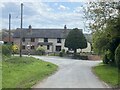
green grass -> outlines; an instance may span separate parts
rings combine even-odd
[[[44,79],[46,77],[50,75],[55,71],[57,70],[57,66],[51,63],[42,61],[43,60],[39,60],[32,57],[21,57],[23,58],[17,57],[13,57],[9,58],[8,60],[8,57],[5,61],[5,57],[2,63],[2,71],[3,69],[2,76],[3,76],[2,79],[2,88],[29,88],[31,87],[39,81]]]
[[[118,84],[118,69],[115,67],[109,65],[99,64],[99,66],[94,67],[93,70],[98,77],[109,85],[113,87],[116,87]]]
[[[0,60],[0,90],[1,90],[2,86],[2,60]],[[1,58],[0,57],[0,59],[1,59]]]

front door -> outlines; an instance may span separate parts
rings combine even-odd
[[[61,46],[56,46],[56,51],[61,51]]]

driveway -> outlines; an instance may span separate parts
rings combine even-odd
[[[41,82],[40,82],[34,86],[32,87],[35,88],[107,88],[108,86],[97,78],[92,72],[92,67],[100,63],[102,61],[91,61],[83,60],[67,59],[58,57],[48,56],[35,56],[33,57],[41,59],[45,61],[51,62],[58,65],[59,67],[58,71],[54,74],[47,78]]]

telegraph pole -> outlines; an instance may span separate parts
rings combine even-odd
[[[9,14],[9,44],[11,44],[11,14]]]
[[[20,37],[20,57],[22,57],[22,29],[23,17],[23,3],[21,3],[21,24]]]

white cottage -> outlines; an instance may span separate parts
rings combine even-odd
[[[34,53],[36,49],[39,46],[41,46],[45,47],[46,52],[58,52],[62,50],[63,49],[68,50],[65,46],[64,48],[65,38],[72,29],[67,29],[65,24],[64,29],[36,29],[31,27],[31,26],[30,24],[29,28],[24,28],[21,33],[22,33],[22,51],[23,53],[27,53],[28,47],[29,47],[31,53]],[[18,44],[16,45],[20,46],[20,27],[19,29],[18,27],[14,33],[13,37],[14,41],[14,44]],[[88,42],[88,47],[82,51],[86,52],[90,52],[91,51],[91,47],[89,43]]]

